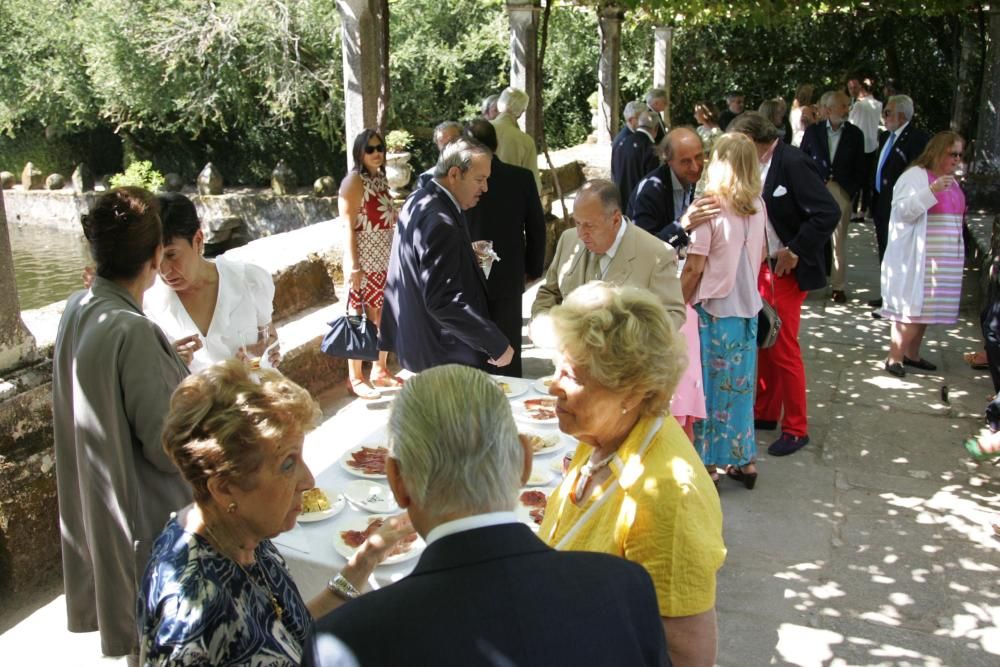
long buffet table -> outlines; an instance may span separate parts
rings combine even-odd
[[[365,478],[348,470],[341,460],[357,447],[387,445],[386,426],[391,400],[391,393],[388,399],[370,402],[357,400],[307,436],[304,457],[316,479],[316,487],[324,490],[336,507],[349,485]],[[298,523],[295,528],[273,539],[286,561],[304,599],[308,600],[322,590],[331,576],[346,564],[346,558],[334,547],[342,531],[365,525],[373,514],[343,498],[343,510],[325,519]],[[533,433],[542,436],[548,443],[546,449],[535,455],[531,487],[548,493],[560,482],[563,456],[572,451],[575,441],[559,432],[553,419],[540,423],[524,413],[524,400],[542,398],[543,380],[522,380],[496,377],[497,381],[507,383],[509,399],[521,433]],[[418,560],[417,555],[405,561],[379,566],[368,582],[373,589],[409,575]],[[518,514],[526,524],[536,528],[526,508],[519,505]],[[368,486],[381,483],[389,500],[392,495],[384,479],[367,479]],[[399,508],[386,514],[399,513]]]

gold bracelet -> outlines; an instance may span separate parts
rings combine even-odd
[[[344,577],[342,573],[337,573],[334,577],[329,580],[327,586],[328,590],[335,595],[345,601],[350,601],[360,596],[360,591]]]

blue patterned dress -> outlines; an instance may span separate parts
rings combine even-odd
[[[203,537],[186,532],[173,516],[156,541],[143,578],[137,612],[142,665],[251,665],[255,667],[282,667],[300,664],[305,640],[312,627],[312,619],[276,548],[267,540],[261,542],[255,551],[256,563],[243,570],[232,560],[223,556]],[[270,588],[282,608],[281,618],[277,618],[264,586]]]

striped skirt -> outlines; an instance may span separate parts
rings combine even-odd
[[[956,322],[959,308],[964,262],[964,246],[962,234],[962,215],[956,214],[930,213],[927,218],[923,297],[923,305],[919,316],[905,316],[887,309],[882,313],[890,320],[907,323],[934,324],[951,324]]]

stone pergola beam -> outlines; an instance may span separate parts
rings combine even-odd
[[[380,83],[381,57],[379,28],[377,18],[377,0],[337,0],[336,5],[341,19],[345,107],[345,144],[347,148],[348,170],[351,166],[350,148],[356,136],[366,127],[376,127]]]
[[[0,291],[0,373],[15,369],[35,360],[35,342],[33,337],[24,325],[21,317],[12,254],[3,198],[3,193],[0,189],[0,283],[6,287]]]
[[[538,143],[542,134],[542,111],[540,103],[540,93],[541,87],[538,75],[537,61],[539,17],[541,11],[540,0],[507,0],[506,6],[510,28],[510,86],[522,90],[530,96],[529,106],[519,120],[520,127]]]
[[[602,5],[598,9],[598,25],[600,41],[600,50],[598,80],[597,135],[598,143],[609,144],[618,131],[621,119],[621,107],[619,82],[621,41],[621,24],[625,11],[618,5]]]

